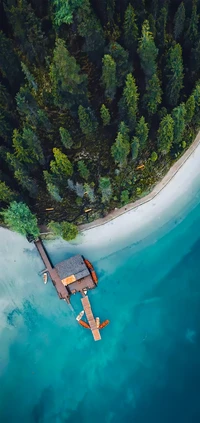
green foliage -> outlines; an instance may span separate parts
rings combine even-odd
[[[91,7],[89,0],[83,0],[83,6],[79,9],[78,14],[78,32],[80,36],[84,37],[85,41],[83,48],[84,51],[89,53],[94,52],[98,52],[100,55],[103,51],[104,43],[104,34],[103,29],[100,22],[97,18],[94,12]]]
[[[186,113],[185,116],[185,120],[186,124],[190,124],[194,115],[195,109],[195,100],[194,95],[191,95],[188,99],[185,104]]]
[[[55,12],[54,19],[55,24],[59,27],[61,24],[66,23],[64,24],[69,24],[73,22],[73,13],[83,4],[84,0],[67,0],[69,1],[63,0],[53,0],[53,4]]]
[[[133,160],[136,160],[138,156],[140,144],[139,140],[135,135],[132,139],[131,145],[132,157]]]
[[[149,130],[148,125],[145,121],[145,118],[142,116],[138,122],[136,126],[136,137],[138,138],[141,149],[143,149],[146,145],[146,144],[148,137]]]
[[[155,75],[157,68],[156,60],[158,54],[158,50],[155,45],[152,33],[150,32],[149,23],[147,20],[143,23],[142,30],[142,36],[140,40],[139,41],[138,53],[140,58],[141,66],[145,75],[147,79],[151,79],[154,73]]]
[[[124,39],[126,48],[130,50],[131,52],[136,48],[138,37],[138,27],[136,22],[136,18],[134,9],[131,4],[129,4],[125,12],[124,21]]]
[[[173,142],[174,132],[174,123],[173,119],[170,114],[167,114],[162,120],[159,127],[158,134],[158,144],[159,152],[160,152],[164,155],[166,155],[170,150],[171,146]]]
[[[36,217],[32,214],[28,206],[22,202],[18,202],[14,201],[12,202],[11,202],[8,208],[4,210],[1,214],[3,216],[4,222],[10,229],[15,231],[23,235],[31,235],[36,239],[39,235],[39,230],[37,225],[37,221]]]
[[[158,107],[162,100],[162,93],[160,81],[156,73],[155,73],[150,80],[148,80],[146,88],[146,92],[143,98],[143,101],[144,105],[147,109],[149,115],[152,115],[156,113]]]
[[[112,146],[111,149],[111,154],[114,159],[115,163],[119,163],[120,165],[121,166],[125,164],[126,164],[127,158],[128,155],[130,151],[129,132],[128,127],[123,123],[125,122],[121,122],[118,134],[117,135],[115,142]]]
[[[102,78],[103,84],[105,88],[105,95],[112,100],[114,98],[116,91],[117,80],[116,79],[116,64],[112,57],[110,55],[106,54],[105,54],[102,60],[103,65],[102,70]]]
[[[38,87],[33,76],[26,65],[24,64],[26,63],[21,62],[21,64],[22,70],[25,76],[27,81],[30,88],[30,89],[33,88],[36,92],[38,89]]]
[[[73,171],[73,167],[67,156],[63,153],[57,148],[53,148],[54,159],[56,159],[50,162],[50,168],[53,174],[54,174],[61,177],[67,177],[72,175]]]
[[[73,224],[66,221],[61,222],[61,223],[53,221],[51,221],[48,225],[49,230],[53,232],[56,236],[60,236],[61,237],[65,240],[68,241],[75,239],[78,234],[78,230],[77,226]]]
[[[156,25],[155,20],[152,14],[150,14],[148,18],[150,30],[151,34],[152,32],[153,38],[155,38],[156,34]]]
[[[12,41],[5,36],[1,30],[0,33],[0,53],[1,51],[0,58],[0,70],[4,78],[7,78],[10,84],[14,85],[15,81],[20,79],[20,62],[14,50],[14,47]]]
[[[102,203],[105,203],[109,201],[111,196],[112,196],[112,189],[109,177],[100,177],[99,182],[99,188],[101,192],[102,198]]]
[[[187,145],[185,141],[182,141],[182,148],[185,149]]]
[[[55,183],[54,178],[48,171],[44,171],[43,173],[47,188],[48,191],[50,195],[55,201],[60,202],[62,201],[62,197],[60,195],[59,189],[57,185]]]
[[[128,190],[124,190],[121,192],[120,201],[122,205],[126,205],[129,201],[129,192]]]
[[[183,2],[182,1],[178,8],[175,15],[174,20],[174,36],[175,40],[178,40],[181,36],[183,32],[185,21],[185,7]]]
[[[16,96],[17,110],[23,120],[33,127],[40,128],[42,127],[46,131],[50,130],[51,129],[51,125],[45,112],[45,111],[40,109],[35,99],[30,91],[31,90],[27,87],[21,87],[19,91]]]
[[[0,181],[0,201],[2,201],[6,203],[9,203],[14,200],[15,196],[16,196],[12,190],[5,184],[5,182]]]
[[[57,38],[55,48],[53,54],[53,59],[50,68],[50,78],[52,83],[52,87],[54,100],[55,105],[60,107],[62,109],[69,108],[75,105],[76,106],[86,98],[87,94],[87,76],[80,72],[80,66],[76,63],[76,59],[70,55],[65,45],[64,40]]]
[[[89,174],[89,170],[83,160],[79,160],[81,161],[78,161],[78,170],[80,174],[81,177],[87,181],[89,177],[90,173]]]
[[[157,152],[156,154],[155,150],[154,152],[152,152],[151,156],[151,160],[152,162],[156,162],[158,158]]]
[[[84,186],[85,193],[89,199],[89,200],[92,204],[95,200],[94,189],[92,185],[93,184],[89,185],[88,183],[85,183]]]
[[[116,64],[116,82],[118,87],[124,86],[123,85],[126,77],[128,73],[132,71],[132,67],[129,62],[129,55],[127,51],[118,43],[114,42],[109,44],[109,53],[112,57]]]
[[[172,112],[172,117],[174,121],[174,142],[175,144],[179,144],[181,142],[182,138],[185,128],[185,120],[186,110],[185,105],[183,102],[182,104],[175,108]]]
[[[40,164],[44,164],[44,157],[40,142],[37,136],[34,131],[27,126],[23,128],[23,131],[21,135],[17,129],[16,128],[13,132],[13,145],[16,157],[23,163],[33,163],[37,160]]]
[[[87,108],[84,107],[80,105],[78,109],[78,113],[80,126],[83,133],[83,134],[87,136],[90,135],[96,131],[98,124],[94,115],[92,111],[89,107]]]
[[[138,88],[136,84],[135,79],[132,74],[128,74],[126,80],[125,86],[123,91],[123,95],[120,104],[120,109],[122,117],[127,121],[131,130],[134,128],[136,121],[136,117],[138,109],[138,101],[139,99]]]
[[[103,123],[103,126],[109,125],[111,117],[110,118],[110,113],[108,108],[103,104],[102,105],[100,111],[101,118]]]
[[[157,21],[157,35],[158,45],[162,48],[165,46],[166,42],[166,27],[167,23],[168,11],[166,7],[162,7]]]
[[[73,143],[73,142],[70,132],[66,129],[62,127],[59,128],[59,129],[61,140],[61,141],[63,145],[66,149],[70,149],[72,147]]]
[[[176,106],[178,102],[180,96],[180,92],[183,86],[183,75],[184,77],[183,68],[182,49],[180,45],[181,44],[175,44],[174,46],[169,49],[167,60],[166,71],[167,80],[166,91],[166,99],[169,105],[174,106]]]
[[[198,31],[199,15],[197,12],[197,1],[195,0],[193,0],[192,11],[191,17],[189,21],[189,25],[187,30],[185,34],[185,39],[187,44],[191,44],[195,42],[197,40],[198,36]]]

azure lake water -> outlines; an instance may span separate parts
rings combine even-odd
[[[81,309],[80,296],[73,296],[71,308],[59,300],[51,283],[44,285],[38,273],[42,268],[42,264],[33,245],[28,244],[24,238],[0,228],[0,263],[1,267],[0,284],[0,423],[87,423],[93,421],[97,423],[116,423],[120,422],[199,423],[200,413],[199,393],[200,375],[200,296],[199,269],[200,245],[200,188],[198,183],[184,200],[184,207],[172,210],[170,216],[157,230],[156,222],[149,235],[139,242],[133,241],[126,246],[118,245],[118,251],[109,254],[103,250],[96,252],[88,251],[88,257],[94,264],[99,277],[99,287],[89,294],[94,312],[101,320],[110,319],[110,325],[101,331],[102,341],[95,343],[89,331],[79,326],[75,319]],[[54,263],[71,255],[73,249],[68,248],[67,244],[59,241],[46,245]]]

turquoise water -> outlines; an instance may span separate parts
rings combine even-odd
[[[153,230],[151,236],[137,244],[132,244],[104,258],[103,251],[99,251],[99,256],[90,254],[89,259],[93,259],[99,278],[99,287],[89,294],[94,313],[101,321],[108,318],[111,324],[101,331],[102,341],[95,343],[89,331],[78,326],[75,317],[81,310],[80,296],[72,297],[72,309],[59,300],[51,283],[44,285],[38,273],[43,267],[35,249],[22,238],[7,231],[1,232],[0,253],[0,289],[0,423],[7,423],[74,423],[103,422],[107,423],[130,422],[138,423],[155,422],[163,423],[176,422],[186,423],[199,422],[200,414],[199,392],[200,380],[200,282],[199,274],[200,262],[200,200],[198,191],[192,206],[183,210],[158,231]],[[56,262],[70,254],[64,242],[58,250],[55,244],[49,245],[52,259]]]

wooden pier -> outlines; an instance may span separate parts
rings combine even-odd
[[[92,311],[88,296],[84,296],[81,300],[86,316],[89,324],[95,341],[101,340],[101,336],[99,330],[98,328],[97,330],[97,325],[94,317]]]
[[[70,299],[70,296],[62,282],[57,272],[57,271],[52,265],[43,245],[43,244],[39,238],[38,240],[34,241],[36,247],[44,263],[45,267],[45,271],[47,271],[48,272],[53,284],[55,287],[57,291],[59,298],[65,300],[69,303],[70,302],[69,297]]]

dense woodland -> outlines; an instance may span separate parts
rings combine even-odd
[[[17,230],[19,217],[30,223],[32,214],[36,216],[40,225],[49,225],[52,231],[70,240],[76,233],[76,225],[105,215],[110,210],[123,205],[147,194],[173,163],[192,142],[200,124],[200,0],[77,0],[0,0],[0,192],[0,202],[1,220]],[[37,233],[29,227],[26,232]]]

